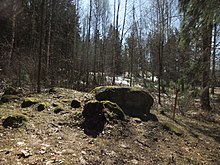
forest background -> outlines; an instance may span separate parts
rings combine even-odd
[[[81,90],[88,90],[95,86],[102,85],[119,85],[140,86],[155,91],[158,97],[158,103],[161,104],[161,94],[166,93],[171,89],[176,91],[192,91],[201,98],[201,107],[205,109],[211,109],[210,102],[210,94],[215,93],[215,87],[220,87],[220,25],[220,2],[216,0],[156,0],[152,1],[130,0],[119,1],[95,0],[84,1],[80,0],[1,0],[0,5],[0,82],[2,90],[8,85],[35,90],[39,92],[46,88],[56,86]]]

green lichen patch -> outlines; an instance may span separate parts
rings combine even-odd
[[[40,100],[37,98],[31,97],[27,97],[26,99],[25,97],[21,105],[22,108],[30,107],[31,106],[38,103]]]
[[[4,119],[3,120],[2,126],[5,128],[10,127],[14,128],[18,128],[24,125],[26,125],[24,124],[28,121],[28,117],[22,114],[16,113],[10,115]]]

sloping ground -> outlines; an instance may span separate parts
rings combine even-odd
[[[79,125],[81,119],[80,114],[86,101],[93,99],[93,95],[66,89],[60,89],[53,93],[31,94],[28,96],[37,98],[42,102],[46,102],[51,105],[42,111],[37,111],[37,104],[26,108],[21,108],[22,98],[16,101],[0,105],[0,164],[6,165],[11,164],[65,164],[130,164],[211,164],[215,165],[220,164],[220,121],[218,117],[213,120],[206,120],[206,116],[201,113],[176,116],[176,122],[174,122],[168,117],[172,115],[167,112],[163,115],[159,114],[158,110],[151,111],[158,117],[159,122],[150,121],[146,122],[142,122],[135,118],[129,118],[125,121],[116,120],[110,121],[106,124],[102,133],[96,138],[89,137],[82,130]],[[25,126],[18,128],[4,128],[1,126],[4,118],[16,112],[26,115],[29,119]],[[81,108],[71,108],[71,102],[74,98],[81,102]],[[53,103],[61,106],[62,111],[58,113],[54,113]]]

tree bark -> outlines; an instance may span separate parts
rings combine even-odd
[[[38,74],[37,78],[38,76],[37,83],[37,92],[40,93],[41,91],[41,71],[42,67],[41,69],[42,62],[41,59],[42,61],[43,49],[43,29],[44,13],[44,6],[45,0],[42,0],[41,3],[41,10],[40,25],[40,42],[39,49],[38,64]]]
[[[209,110],[211,109],[210,102],[209,92],[210,78],[210,59],[211,51],[212,33],[212,24],[208,23],[210,24],[206,23],[208,24],[203,25],[203,33],[202,37],[203,45],[203,53],[202,58],[203,66],[202,81],[202,85],[203,89],[201,97],[201,108],[205,110]]]
[[[213,47],[213,51],[212,55],[213,53],[212,58],[212,83],[211,94],[214,95],[214,91],[215,87],[216,83],[215,85],[216,81],[215,69],[216,61],[216,48],[217,34],[217,23],[215,23],[214,26],[214,32]]]

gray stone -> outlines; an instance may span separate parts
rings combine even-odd
[[[97,100],[101,101],[106,100],[108,100],[115,103],[121,107],[125,114],[129,115],[130,116],[136,117],[150,114],[150,109],[153,104],[154,101],[152,96],[145,90],[144,89],[127,87],[113,86],[100,86],[102,87],[98,87],[93,90],[92,93],[94,93]]]

